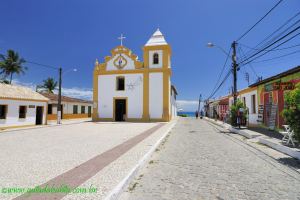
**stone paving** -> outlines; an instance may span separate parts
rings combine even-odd
[[[103,123],[86,122],[82,123],[49,127],[12,131],[0,132],[0,199],[11,199],[20,195],[16,193],[7,194],[2,192],[2,188],[31,188],[43,184],[56,177],[68,171],[77,167],[93,158],[106,152],[121,144],[123,144],[129,140],[138,136],[148,130],[156,126],[160,123],[108,123]],[[127,162],[121,159],[123,163],[117,165],[113,163],[106,168],[118,167],[119,171],[113,171],[103,174],[100,170],[102,181],[104,177],[110,181],[111,185],[100,183],[96,180],[89,184],[88,187],[92,184],[98,188],[95,199],[100,199],[119,182],[134,165],[153,143],[160,137],[161,133],[154,133],[141,142],[142,146],[137,145],[138,149],[134,148],[127,153],[131,154],[130,159],[124,155],[127,159]],[[80,199],[81,195],[76,195],[76,199]],[[87,194],[85,199],[92,199]],[[142,155],[137,155],[139,151]],[[77,174],[78,177],[83,174]],[[98,163],[104,162],[100,160]],[[103,192],[103,188],[107,189]]]
[[[195,200],[206,199],[230,200],[237,199],[300,199],[300,173],[288,166],[284,165],[262,152],[235,137],[230,134],[225,132],[204,120],[197,120],[189,118],[181,118],[170,134],[168,138],[152,157],[147,166],[140,171],[135,180],[131,183],[126,192],[123,193],[120,198],[122,200],[130,199],[137,200],[185,199],[191,199]]]

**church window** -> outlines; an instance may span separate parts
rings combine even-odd
[[[153,64],[159,64],[159,57],[158,53],[154,53],[153,56]]]
[[[125,78],[123,77],[117,77],[116,80],[116,90],[119,91],[124,91],[125,89]]]

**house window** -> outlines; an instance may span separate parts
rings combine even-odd
[[[52,104],[48,104],[48,109],[47,113],[50,114],[52,114]]]
[[[125,78],[123,77],[117,77],[116,80],[116,90],[119,91],[124,91],[125,89]]]
[[[251,97],[252,107],[252,113],[255,114],[256,112],[256,95],[252,95]]]
[[[154,53],[153,56],[153,64],[159,64],[159,57],[158,53]]]
[[[73,105],[73,114],[78,114],[78,105]]]
[[[0,119],[6,119],[7,109],[7,105],[0,105]]]
[[[85,106],[81,106],[81,114],[85,114]]]
[[[27,106],[19,106],[19,118],[26,118],[27,108]]]

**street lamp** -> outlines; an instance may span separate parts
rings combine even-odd
[[[208,48],[216,47],[222,51],[226,56],[230,56],[222,47],[211,42],[208,42],[207,45]]]
[[[57,124],[61,124],[62,113],[61,112],[62,108],[61,101],[61,97],[62,81],[62,73],[63,75],[62,69],[63,68],[59,67],[59,88],[58,99],[57,114]],[[73,69],[71,69],[64,72],[64,74],[71,71],[76,72],[77,72],[77,69],[75,68]]]

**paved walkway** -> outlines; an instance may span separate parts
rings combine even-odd
[[[0,199],[36,199],[103,199],[128,173],[159,138],[165,133],[160,131],[166,128],[165,123],[102,123],[86,122],[77,124],[39,128],[33,129],[4,132],[0,134]],[[38,186],[45,188],[59,188],[64,185],[70,188],[78,187],[83,188],[92,188],[96,191],[92,193],[86,192],[72,193],[68,194],[63,192],[55,193],[30,194],[22,195],[23,192],[8,192],[8,189],[18,188],[23,189],[34,188]]]
[[[137,176],[125,192],[121,195],[120,199],[144,200],[181,199],[191,199],[195,200],[206,199],[230,200],[235,199],[296,199],[300,200],[300,174],[296,171],[282,164],[258,150],[225,132],[205,121],[186,118],[182,118],[173,129],[165,143],[156,152],[149,163]]]

